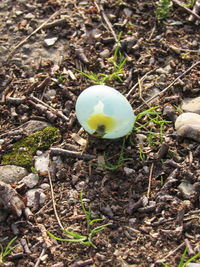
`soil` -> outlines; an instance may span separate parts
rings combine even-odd
[[[18,219],[11,213],[0,225],[0,236],[3,247],[17,234],[18,245],[5,260],[12,266],[74,266],[122,267],[129,266],[164,266],[158,261],[163,261],[171,266],[177,266],[184,249],[188,247],[187,259],[200,251],[200,200],[199,196],[200,180],[199,162],[200,144],[190,139],[177,137],[174,127],[175,118],[180,112],[180,106],[184,98],[200,96],[199,72],[200,64],[192,65],[199,61],[200,38],[198,22],[188,21],[189,13],[179,6],[174,6],[168,19],[160,21],[155,17],[156,1],[119,1],[115,0],[101,1],[66,1],[58,0],[19,1],[3,0],[0,4],[0,55],[1,59],[0,90],[0,136],[8,136],[9,142],[1,146],[1,156],[8,151],[18,138],[8,134],[31,119],[46,121],[60,130],[62,138],[51,147],[80,152],[78,158],[73,155],[61,155],[62,163],[60,167],[52,165],[50,174],[40,175],[40,183],[48,183],[52,179],[54,198],[50,189],[46,191],[47,198],[44,206],[32,211],[34,215],[28,220],[24,215]],[[136,115],[152,107],[157,106],[156,111],[163,120],[172,121],[165,124],[160,135],[160,125],[150,121],[150,116],[144,116],[137,122],[136,127],[147,124],[146,128],[134,129],[130,136],[116,140],[105,140],[89,136],[81,128],[75,116],[75,102],[82,90],[92,85],[93,81],[75,70],[97,74],[102,73],[110,74],[113,70],[113,63],[107,59],[113,57],[118,38],[121,44],[120,54],[127,59],[119,78],[110,79],[105,83],[125,94],[132,105]],[[86,206],[91,205],[91,218],[102,218],[93,226],[112,223],[92,238],[95,247],[78,243],[64,242],[49,238],[47,231],[64,238],[53,205],[55,200],[58,217],[65,229],[86,235],[88,231],[84,214],[80,204],[80,193],[83,189],[83,200]],[[38,107],[32,95],[54,109],[51,115]],[[193,191],[189,194],[180,190],[181,182],[192,185]],[[44,39],[54,38],[55,43],[49,46]],[[80,144],[87,140],[87,146],[83,148]],[[61,111],[64,117],[58,115],[55,111]],[[148,99],[158,94],[152,101]],[[153,132],[158,134],[153,136],[148,135]],[[104,159],[105,165],[99,165]]]

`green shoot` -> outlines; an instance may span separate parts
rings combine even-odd
[[[170,12],[171,12],[173,6],[171,1],[169,0],[158,0],[160,1],[156,1],[158,2],[156,3],[158,7],[156,8],[155,13],[157,19],[160,20],[166,19],[166,18],[170,16]]]
[[[17,238],[18,237],[14,237],[7,245],[4,249],[1,244],[0,247],[0,264],[3,264],[4,260],[5,256],[6,258],[16,246],[12,246],[12,245]]]
[[[163,132],[165,124],[171,123],[171,121],[163,120],[160,115],[160,112],[159,112],[155,110],[159,107],[152,107],[140,113],[136,116],[135,125],[136,125],[135,129],[137,133],[138,132],[142,130],[145,130],[148,135],[147,137],[147,141],[150,146],[151,146],[155,143],[154,140],[157,136],[158,138],[158,143],[162,143],[164,139],[163,136]],[[139,123],[139,120],[143,119],[141,118],[145,118],[146,123]],[[154,127],[158,127],[159,128],[159,132],[154,132],[153,129]],[[150,124],[151,122],[152,126],[149,131],[147,128]]]
[[[120,33],[118,37],[118,41],[115,47],[114,54],[112,57],[107,59],[107,61],[111,63],[111,73],[101,73],[95,74],[91,72],[84,72],[76,69],[77,72],[83,75],[87,78],[93,81],[94,84],[104,84],[108,82],[108,81],[117,80],[120,82],[124,82],[123,81],[121,77],[122,76],[124,71],[123,69],[127,59],[123,57],[122,53],[120,51],[120,42],[121,34],[123,33]]]
[[[125,162],[130,161],[133,159],[131,158],[126,158],[124,157],[124,153],[126,137],[124,138],[123,139],[120,151],[119,156],[116,163],[114,164],[111,163],[107,161],[106,164],[98,164],[97,166],[104,169],[112,171],[116,170],[122,167],[125,163]],[[104,155],[105,157],[105,154]]]
[[[178,267],[185,267],[191,262],[200,257],[200,251],[196,254],[187,260],[186,261],[186,256],[188,248],[186,247],[181,257]],[[167,264],[162,262],[163,266],[167,267],[171,267]]]
[[[192,8],[194,6],[195,2],[195,0],[186,0],[186,3],[184,5],[189,8]]]
[[[67,229],[62,229],[63,233],[69,237],[70,238],[62,238],[58,237],[53,234],[49,232],[48,231],[49,236],[59,241],[68,242],[78,243],[82,245],[86,245],[90,246],[90,245],[96,248],[95,244],[93,242],[93,236],[105,229],[108,226],[112,224],[110,223],[105,224],[92,228],[91,229],[91,225],[96,222],[102,221],[103,220],[99,218],[93,219],[91,219],[91,208],[90,204],[88,209],[87,209],[84,203],[83,198],[83,193],[81,190],[80,197],[80,204],[86,219],[87,225],[87,235],[82,235],[76,232],[65,230]]]

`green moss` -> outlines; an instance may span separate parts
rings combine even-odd
[[[52,143],[53,143],[59,139],[61,135],[58,129],[54,127],[50,126],[49,126],[40,131],[38,131],[26,137],[15,143],[12,151],[3,155],[2,162],[0,163],[4,165],[8,165],[10,164],[25,167],[31,167],[33,161],[33,157],[38,149],[46,149],[50,147]]]

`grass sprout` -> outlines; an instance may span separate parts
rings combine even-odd
[[[167,124],[171,123],[171,121],[163,120],[160,115],[161,113],[155,110],[159,107],[157,106],[154,107],[150,108],[140,113],[136,116],[135,125],[135,131],[138,132],[142,130],[145,130],[148,136],[147,137],[148,144],[151,146],[155,143],[155,139],[158,139],[158,142],[159,144],[163,142],[164,138],[163,136],[163,132],[165,124]],[[158,133],[157,131],[156,133],[153,129],[157,126],[159,129]],[[147,122],[142,123],[138,122],[143,118]],[[150,122],[152,126],[148,129],[150,125]]]
[[[70,231],[66,230],[68,229],[63,229],[63,234],[67,235],[68,238],[62,238],[58,237],[53,234],[49,232],[48,231],[49,236],[59,241],[68,242],[78,243],[82,245],[93,246],[95,249],[96,247],[94,243],[93,244],[93,239],[94,235],[95,235],[103,230],[108,226],[112,224],[110,223],[104,224],[96,227],[92,227],[94,223],[102,221],[103,220],[99,218],[93,219],[91,219],[91,205],[87,208],[84,203],[83,198],[83,191],[81,191],[80,196],[80,204],[86,219],[87,225],[87,234],[85,235],[80,234],[76,232]]]
[[[124,57],[120,51],[120,42],[121,34],[123,33],[120,33],[118,37],[118,42],[116,43],[113,56],[107,59],[108,62],[111,63],[111,73],[100,73],[96,74],[92,72],[84,72],[80,70],[76,69],[76,71],[84,76],[89,79],[93,81],[94,84],[104,84],[108,82],[108,81],[117,80],[120,82],[123,82],[122,75],[123,77],[124,70],[124,66],[126,62],[127,58]]]
[[[119,154],[119,156],[115,164],[110,163],[107,159],[105,164],[94,164],[95,166],[108,170],[113,171],[118,169],[122,167],[127,161],[131,161],[132,159],[133,158],[128,158],[124,157],[124,153],[126,137],[124,137],[122,143],[121,148]],[[104,157],[106,158],[106,153],[104,153]]]
[[[157,145],[162,144],[164,140],[164,129],[165,125],[171,123],[171,121],[163,120],[161,116],[161,113],[156,110],[159,106],[155,106],[148,109],[140,113],[136,116],[135,125],[135,131],[138,133],[142,133],[146,135],[147,136],[146,141],[149,147],[151,147]],[[144,145],[143,143],[139,143],[138,148],[139,146],[139,154],[140,160],[144,160],[145,158],[144,152],[145,150]]]
[[[186,261],[186,256],[188,249],[187,247],[186,247],[181,257],[180,261],[178,265],[178,267],[186,267],[187,265],[188,264],[195,260],[196,259],[200,257],[200,252],[199,252],[187,260]],[[167,267],[171,267],[167,264],[162,262],[163,266]]]
[[[173,7],[173,5],[171,1],[172,0],[160,0],[156,2],[157,6],[158,6],[155,11],[156,18],[159,20],[161,20],[165,19],[170,16],[170,13]]]
[[[0,264],[3,264],[5,257],[7,257],[16,246],[12,246],[14,242],[17,238],[18,237],[14,237],[7,245],[4,249],[1,244],[0,247]]]

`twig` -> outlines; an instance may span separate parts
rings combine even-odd
[[[96,156],[88,154],[83,154],[79,152],[67,150],[59,148],[56,148],[52,147],[51,149],[50,147],[50,152],[54,155],[58,155],[69,156],[73,158],[77,158],[87,160],[91,160],[96,158]]]
[[[173,0],[171,1],[177,5],[182,8],[193,16],[197,19],[200,20],[200,16],[187,7],[183,5],[177,0]]]
[[[63,119],[63,120],[68,122],[69,120],[69,118],[65,116],[62,112],[55,109],[50,106],[41,100],[32,95],[30,95],[29,98],[31,100],[37,103],[38,103],[43,106],[47,108],[52,111],[52,112],[58,116]],[[31,103],[33,104],[32,101]]]
[[[105,12],[102,4],[98,3],[95,1],[95,4],[100,12],[101,15],[108,27],[108,28],[112,34],[117,44],[118,42],[119,44],[119,41],[116,35],[110,22]]]
[[[141,82],[143,82],[147,76],[156,70],[156,67],[155,69],[151,70],[144,75],[144,76],[139,79],[138,80],[138,81],[129,91],[126,95],[126,98],[128,98],[135,88],[137,88],[139,84],[139,80]]]
[[[195,254],[194,250],[193,250],[191,245],[188,239],[186,239],[184,240],[186,245],[188,249],[188,253],[190,256]]]
[[[200,61],[199,61],[195,63],[191,66],[185,71],[180,75],[171,83],[164,89],[160,92],[156,94],[146,101],[146,103],[152,102],[151,101],[159,96],[163,95],[166,91],[168,91],[175,82],[180,79],[185,75],[192,69],[199,64],[200,64]],[[144,106],[144,103],[142,104],[134,110],[136,111],[140,109],[140,108]]]
[[[7,60],[6,58],[6,62],[12,58],[16,50],[28,41],[31,36],[32,36],[44,27],[49,21],[60,13],[61,9],[60,9],[54,13],[44,22],[29,35],[15,46],[11,52],[9,54]]]
[[[66,24],[67,23],[67,19],[65,18],[61,18],[63,19],[59,19],[54,21],[50,23],[45,24],[43,27],[43,28],[47,29],[52,28],[58,26],[62,26]]]
[[[156,261],[157,263],[162,262],[168,258],[176,253],[177,251],[185,246],[185,241],[183,242],[175,249],[169,252],[163,259]]]
[[[92,258],[84,261],[82,261],[76,262],[69,266],[70,267],[82,267],[88,265],[90,265],[94,263],[93,259]]]
[[[48,175],[50,187],[51,191],[52,201],[54,213],[58,223],[61,229],[63,230],[64,228],[62,224],[58,215],[56,206],[54,194],[52,181],[50,172],[48,169]]]
[[[150,195],[152,180],[152,176],[154,164],[153,162],[150,168],[149,177],[148,189],[147,193],[147,197],[149,200]]]
[[[43,248],[41,253],[34,266],[34,267],[38,267],[41,261],[41,257],[44,256],[45,252],[46,252],[46,248]]]

